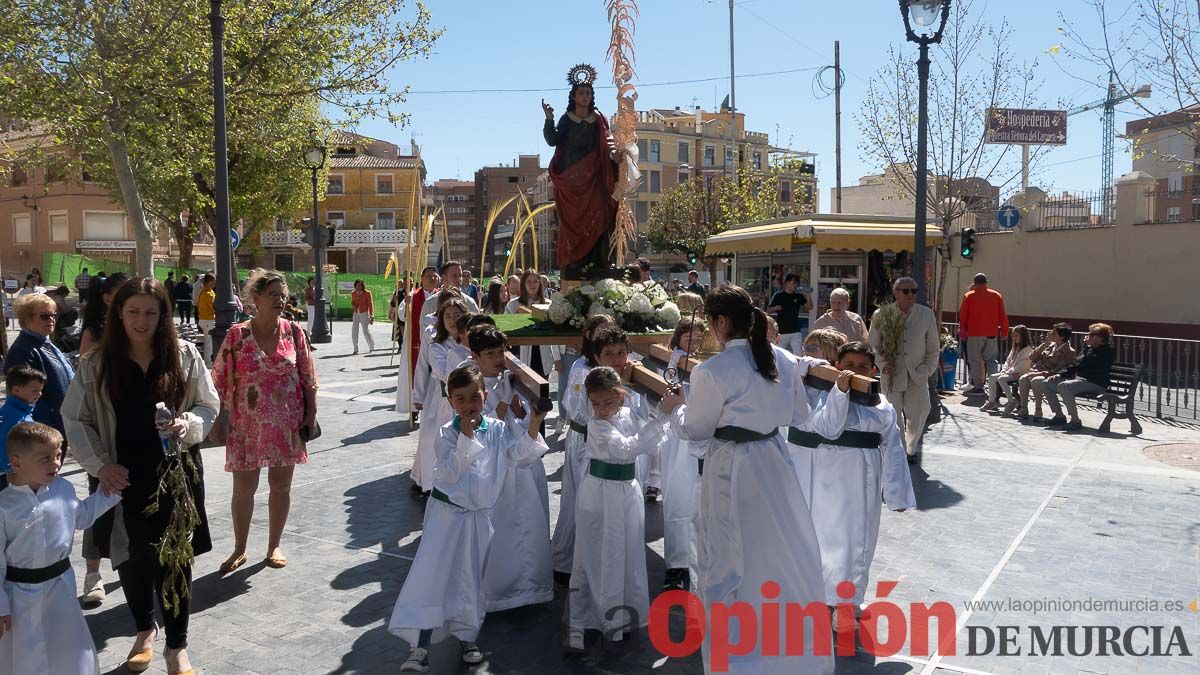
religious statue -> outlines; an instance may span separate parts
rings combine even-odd
[[[542,106],[545,113],[544,136],[547,143],[556,149],[548,169],[554,187],[559,226],[557,245],[557,264],[562,270],[562,279],[581,280],[605,276],[610,266],[611,236],[616,225],[618,203],[614,198],[614,190],[618,180],[618,153],[605,116],[596,109],[593,84],[596,78],[595,68],[581,63],[570,70],[568,77],[571,87],[567,111],[554,123],[554,109],[543,98]]]

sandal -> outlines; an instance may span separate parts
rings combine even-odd
[[[247,556],[243,553],[241,554],[232,555],[219,566],[219,571],[223,574],[229,574],[243,566],[247,561]]]
[[[265,559],[265,564],[269,567],[275,569],[282,569],[288,564],[288,560],[286,556],[281,554],[273,556],[270,556]]]

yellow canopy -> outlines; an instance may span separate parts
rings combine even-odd
[[[878,216],[832,216],[818,215],[792,218],[753,224],[726,231],[708,238],[706,246],[706,256],[790,251],[795,244],[814,244],[822,251],[912,251],[914,224],[901,218]],[[942,241],[941,229],[934,224],[926,224],[927,245],[934,246]]]

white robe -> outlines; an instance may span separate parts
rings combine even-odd
[[[426,315],[432,322],[427,326],[423,325],[421,336],[421,347],[413,377],[413,400],[424,405],[426,397],[430,373],[428,347],[435,335],[435,326],[432,325],[433,315]]]
[[[496,505],[510,466],[527,464],[539,458],[548,448],[542,438],[533,439],[522,429],[510,427],[500,420],[485,417],[486,428],[481,425],[472,439],[460,434],[455,419],[439,428],[436,463],[432,485],[446,495],[455,505],[431,498],[427,504],[421,541],[389,621],[388,630],[416,647],[420,630],[432,629],[432,641],[442,640],[448,633],[464,641],[475,641],[485,616],[484,570],[493,533],[489,512]]]
[[[30,569],[46,567],[70,556],[75,530],[84,530],[120,501],[120,495],[105,495],[99,491],[79,501],[72,485],[60,476],[34,493],[28,486],[11,485],[0,493],[0,536],[4,537],[0,557],[0,575],[3,591],[0,595],[0,616],[11,616],[12,628],[0,641],[0,672],[20,675],[33,673],[91,675],[99,672],[99,662],[91,635],[79,605],[74,570],[68,569],[50,581],[34,584],[17,583],[4,579],[7,566]]]
[[[695,519],[700,499],[701,484],[697,458],[691,454],[691,443],[680,438],[672,423],[666,426],[660,453],[660,462],[662,469],[664,551],[665,564],[668,569],[689,569],[692,579],[696,578],[697,552],[695,542]],[[676,348],[672,353],[667,369],[675,368],[685,352]],[[685,397],[690,390],[690,383],[684,382],[683,386]]]
[[[411,472],[412,479],[425,490],[429,490],[433,480],[434,465],[436,461],[436,446],[442,426],[451,420],[454,414],[447,397],[443,392],[443,387],[449,372],[462,361],[461,352],[456,348],[461,347],[454,338],[447,338],[443,343],[432,342],[421,351],[423,355],[428,354],[430,376],[424,392],[424,404],[421,415],[421,424],[418,433],[418,449]]]
[[[564,458],[560,488],[560,507],[551,542],[553,571],[569,575],[573,567],[573,559],[575,543],[575,520],[576,496],[587,470],[587,459],[584,453],[584,436],[570,428],[564,441]],[[586,358],[581,356],[573,364],[568,377],[567,388],[562,398],[560,413],[578,424],[586,426],[591,421],[591,406],[584,389],[584,381],[590,369]]]
[[[553,598],[553,581],[550,552],[549,503],[545,466],[539,457],[524,467],[510,464],[504,477],[498,501],[490,513],[494,534],[484,573],[487,612],[502,611],[528,605],[550,602]],[[498,377],[484,377],[489,392],[483,414],[496,418],[496,406],[501,402],[511,404],[513,393],[509,372],[505,371]],[[531,406],[525,401],[526,417],[518,420],[510,409],[504,421],[516,433],[527,433]]]
[[[649,602],[644,533],[645,505],[641,487],[636,479],[624,481],[602,479],[588,473],[580,486],[576,508],[576,527],[575,550],[568,603],[570,628],[574,630],[593,629],[603,630],[609,639],[619,640],[623,630],[633,625],[646,626],[649,616]],[[636,457],[657,452],[663,433],[662,421],[656,418],[643,424],[628,407],[622,407],[610,420],[594,419],[588,425],[586,458],[621,464],[633,463]],[[620,611],[609,612],[618,607],[631,607],[632,614]]]
[[[705,458],[698,529],[699,569],[698,595],[705,604],[745,602],[759,609],[766,602],[809,604],[824,602],[823,576],[816,535],[779,427],[788,420],[802,419],[816,431],[841,428],[844,422],[845,394],[829,398],[843,403],[840,416],[834,405],[815,412],[809,411],[804,385],[795,362],[782,349],[772,347],[779,373],[778,381],[769,381],[756,371],[747,340],[728,340],[724,350],[693,370],[688,401],[675,415],[679,437],[693,442],[693,452],[702,452]],[[805,656],[764,655],[762,636],[749,654],[729,657],[729,673],[825,674],[834,672],[833,655],[811,655],[814,633],[809,623],[796,627],[780,621],[779,645],[787,644],[785,632],[795,635],[804,629]],[[714,439],[715,430],[727,425],[775,435],[767,439],[743,444]],[[769,580],[780,586],[778,598],[765,599],[759,589]],[[702,646],[706,673],[712,669],[709,631]],[[730,629],[730,644],[735,644],[739,638],[736,622]]]
[[[902,438],[894,407],[882,396],[881,402],[874,407],[851,403],[847,409],[845,429],[881,433],[881,447],[866,449],[823,444],[813,449],[788,443],[802,487],[809,498],[813,522],[820,547],[827,604],[851,603],[862,605],[879,533],[882,499],[893,510],[916,508],[916,501]],[[808,388],[807,395],[810,406],[816,408],[824,404],[829,392]],[[855,595],[848,600],[837,595],[837,585],[843,581],[851,581],[855,587]]]

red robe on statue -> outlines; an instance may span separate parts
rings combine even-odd
[[[567,147],[562,144],[557,146],[549,167],[549,174],[555,189],[555,201],[559,224],[559,236],[557,242],[557,266],[563,268],[582,259],[590,252],[602,235],[614,227],[618,205],[612,196],[617,177],[615,164],[610,158],[607,145],[609,127],[606,118],[596,110],[595,144],[592,152],[564,169],[561,169]]]

